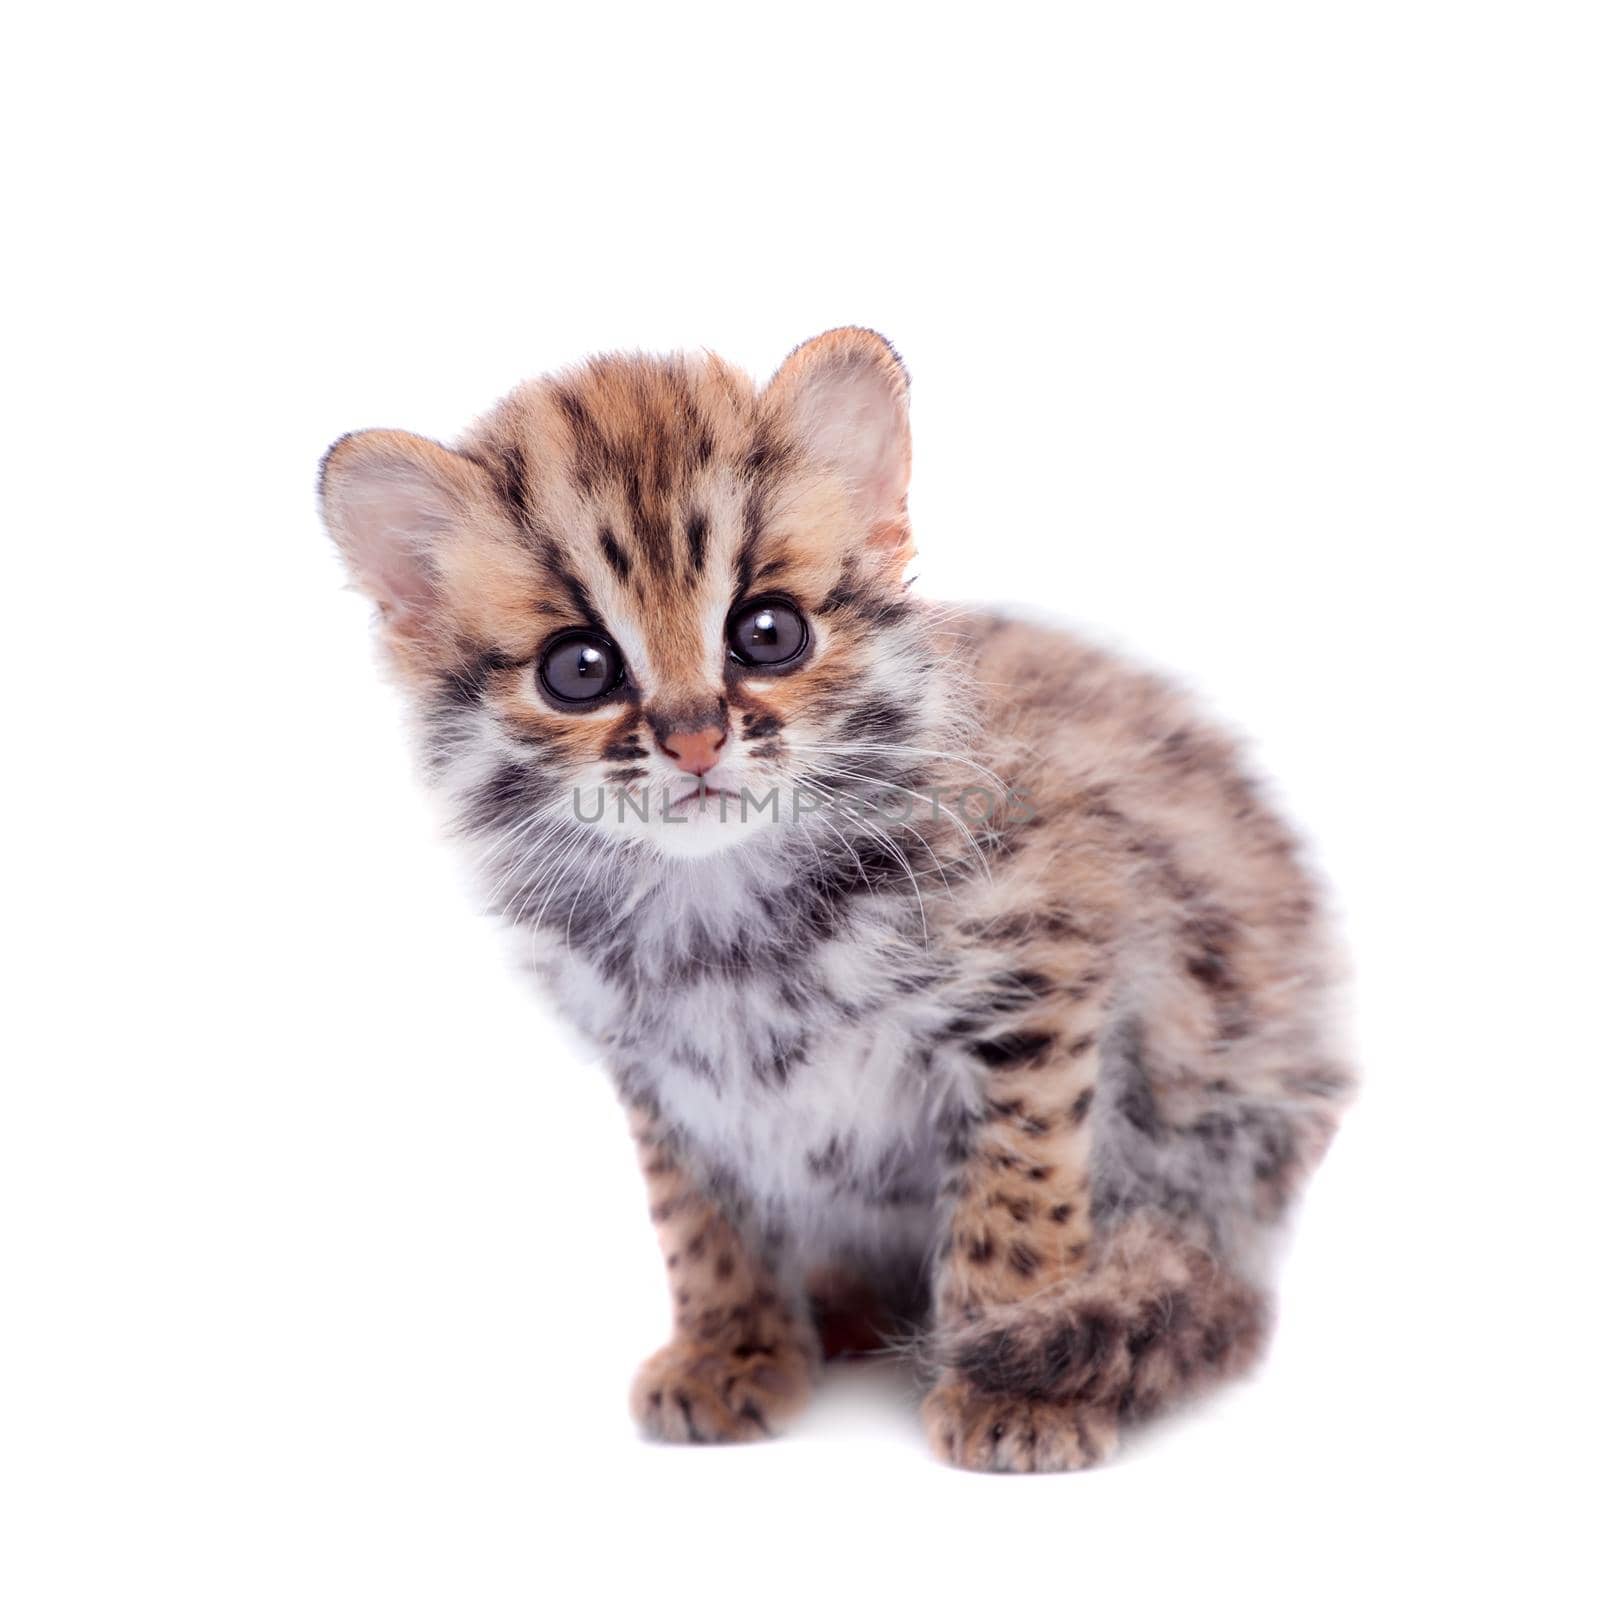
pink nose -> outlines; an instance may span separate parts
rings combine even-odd
[[[660,742],[663,749],[680,768],[696,776],[702,775],[715,765],[720,751],[726,743],[726,732],[714,725],[690,731],[675,731],[661,738]]]

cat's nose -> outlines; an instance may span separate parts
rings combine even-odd
[[[696,776],[701,776],[715,765],[720,751],[726,743],[727,733],[718,725],[709,725],[686,731],[675,730],[659,737],[658,741],[665,752],[680,768]]]

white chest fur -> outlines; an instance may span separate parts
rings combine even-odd
[[[634,971],[607,974],[585,955],[564,948],[544,969],[562,1009],[602,1047],[625,1092],[645,1092],[656,1102],[713,1185],[722,1185],[749,1205],[748,1222],[800,1267],[866,1258],[921,1256],[930,1242],[950,1129],[977,1091],[970,1057],[939,1040],[952,1012],[933,985],[909,994],[895,988],[904,950],[893,935],[857,924],[809,948],[803,970],[784,964],[724,971],[713,962],[682,964],[657,982]]]

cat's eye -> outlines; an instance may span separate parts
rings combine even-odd
[[[786,665],[798,659],[808,643],[809,633],[804,617],[793,605],[781,599],[769,598],[749,601],[736,608],[729,618],[727,629],[728,644],[734,656],[745,665],[760,668]]]
[[[577,706],[598,700],[617,686],[622,676],[622,658],[617,646],[602,634],[590,631],[571,631],[560,635],[547,646],[540,661],[539,674],[542,686],[552,699],[566,706]]]

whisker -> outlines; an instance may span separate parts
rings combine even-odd
[[[953,752],[932,750],[900,744],[879,744],[860,742],[849,744],[802,744],[791,741],[788,748],[799,751],[814,751],[826,754],[877,753],[900,754],[953,762],[967,767],[990,780],[999,790],[1004,791],[1007,787],[1004,781],[992,770],[969,758]]]
[[[857,818],[870,834],[880,839],[904,872],[916,896],[923,930],[923,941],[926,946],[930,937],[926,915],[926,909],[919,883],[907,857],[887,833]],[[876,894],[869,878],[865,877],[865,869],[859,855],[845,838],[842,832],[824,819],[819,817],[820,821],[838,836],[855,859],[870,894]],[[800,777],[797,781],[821,793],[827,792],[808,778]]]
[[[934,818],[940,816],[932,796],[851,769],[828,767],[813,763],[813,770],[826,773],[830,772],[873,786],[893,789],[917,799],[935,804]],[[963,835],[986,877],[992,878],[982,847],[958,812],[948,810],[944,815]],[[907,821],[901,825],[916,833]],[[925,839],[917,833],[925,848],[929,848]]]

